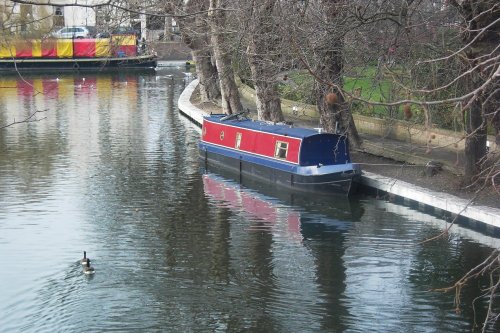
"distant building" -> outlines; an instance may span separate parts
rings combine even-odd
[[[0,31],[29,36],[43,36],[62,27],[73,26],[80,26],[95,27],[98,33],[111,33],[115,31],[128,31],[136,33],[139,37],[147,40],[172,39],[174,35],[178,34],[178,28],[175,21],[168,17],[158,16],[147,16],[140,13],[142,0],[129,0],[125,2],[131,11],[108,6],[91,7],[104,2],[101,0],[77,0],[81,6],[74,6],[76,0],[57,0],[58,5],[48,4],[51,0],[39,0],[40,5],[24,4],[15,3],[9,0],[0,0]]]
[[[95,26],[96,22],[96,13],[91,7],[69,6],[58,6],[45,4],[37,5],[15,3],[9,0],[0,0],[0,29],[3,31],[9,31],[15,34],[37,34],[35,33],[43,34],[64,26]],[[60,4],[69,4],[74,3],[74,0],[60,0]],[[86,5],[90,5],[99,0],[89,0],[81,2]],[[41,0],[40,3],[49,2],[48,0]]]
[[[96,26],[96,13],[94,9],[90,7],[68,6],[51,6],[53,13],[53,24],[58,27],[65,26]],[[97,0],[89,0],[82,2],[85,5],[91,5],[100,2]],[[65,1],[60,1],[60,3],[74,3],[74,0],[63,0]]]

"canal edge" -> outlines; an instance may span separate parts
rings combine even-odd
[[[446,193],[437,192],[393,178],[382,176],[374,173],[363,171],[359,182],[363,186],[376,191],[378,195],[383,194],[387,194],[392,201],[397,201],[409,206],[417,206],[418,209],[426,211],[434,215],[447,215],[453,219],[459,216],[458,223],[467,227],[495,237],[500,236],[500,209],[484,206],[472,206],[469,201]],[[201,128],[203,117],[210,114],[191,104],[190,99],[199,81],[195,79],[188,84],[180,95],[178,102],[178,108],[181,113]]]

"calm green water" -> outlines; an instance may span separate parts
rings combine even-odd
[[[470,332],[474,322],[471,303],[483,285],[477,282],[464,290],[462,313],[453,312],[453,294],[433,293],[430,289],[448,286],[500,245],[497,240],[457,227],[447,238],[421,246],[416,243],[440,232],[446,222],[414,210],[371,198],[349,201],[337,198],[300,197],[260,184],[238,184],[216,170],[204,170],[197,156],[198,131],[178,113],[176,102],[185,84],[182,69],[165,69],[153,74],[123,74],[27,76],[23,80],[15,76],[0,76],[0,126],[25,117],[38,109],[37,121],[0,129],[0,332],[406,332]],[[83,250],[87,251],[96,270],[95,277],[85,276],[79,263]]]

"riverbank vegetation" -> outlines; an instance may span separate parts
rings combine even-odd
[[[369,102],[390,103],[395,97],[404,98],[405,92],[391,79],[395,75],[401,75],[401,68],[386,69],[383,73],[374,66],[357,69],[344,75],[344,90],[361,99]],[[414,105],[407,106],[401,105],[397,106],[373,105],[348,97],[351,111],[356,114],[378,118],[410,121],[416,124],[425,125],[425,118],[422,109]],[[305,71],[296,70],[285,73],[278,87],[281,98],[307,104],[314,104],[314,78]],[[442,104],[432,117],[432,127],[458,131],[463,131],[461,116],[453,104]],[[493,133],[491,126],[488,132]]]

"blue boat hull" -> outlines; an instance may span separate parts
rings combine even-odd
[[[204,143],[200,143],[200,157],[207,168],[211,165],[224,168],[237,173],[241,181],[243,177],[251,177],[268,182],[272,183],[297,191],[309,193],[328,195],[335,194],[348,195],[354,192],[354,180],[360,177],[361,172],[358,166],[353,164],[335,166],[338,171],[322,173],[315,173],[307,174],[307,170],[303,170],[297,166],[278,162],[244,153],[234,151],[214,146]]]

